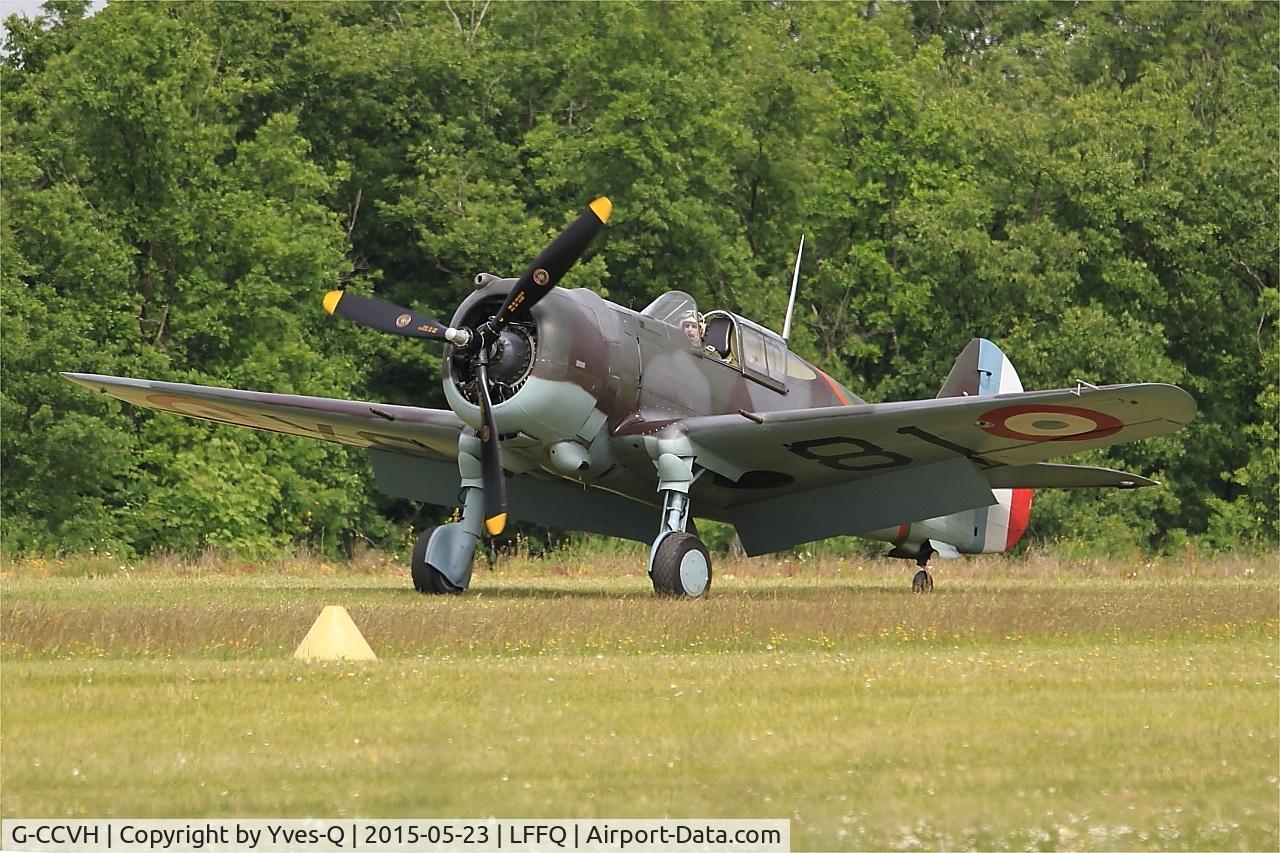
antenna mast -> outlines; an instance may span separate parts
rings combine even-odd
[[[800,242],[795,265],[789,301],[786,313],[782,335],[784,341],[788,340],[791,327],[794,305],[797,293],[798,282],[804,243],[804,235],[802,235]]]

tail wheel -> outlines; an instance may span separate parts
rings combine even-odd
[[[416,543],[411,560],[411,573],[414,586],[417,591],[424,594],[457,594],[464,591],[453,584],[437,569],[429,564],[426,558],[429,542],[435,528],[422,533]]]
[[[913,592],[918,593],[929,592],[933,590],[933,579],[928,571],[922,569],[915,574],[912,584]]]
[[[685,598],[697,598],[706,594],[710,586],[712,574],[709,554],[705,546],[695,535],[685,532],[675,532],[667,535],[659,545],[653,559],[651,576],[655,592],[660,595]]]

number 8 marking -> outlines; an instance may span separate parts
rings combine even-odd
[[[850,471],[864,471],[908,465],[913,461],[909,458],[895,452],[886,450],[868,441],[861,439],[838,436],[835,437],[800,441],[783,445],[790,451],[804,458],[810,459],[832,469]],[[840,452],[815,452],[813,448],[820,448],[853,444],[857,449]],[[857,464],[861,460],[878,458],[886,460],[880,462]]]

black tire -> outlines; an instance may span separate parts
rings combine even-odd
[[[933,588],[933,579],[928,571],[922,569],[915,574],[912,584],[912,591],[916,593],[932,592]]]
[[[461,593],[462,589],[453,585],[439,570],[429,564],[426,559],[427,549],[434,528],[421,534],[417,541],[411,560],[411,573],[414,587],[419,593],[436,595]]]
[[[710,587],[712,574],[710,556],[705,546],[695,535],[685,532],[673,532],[663,539],[654,556],[651,577],[656,594],[684,598],[699,598],[706,594]]]

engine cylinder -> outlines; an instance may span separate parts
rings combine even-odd
[[[491,351],[490,390],[498,432],[505,437],[520,433],[538,441],[556,469],[577,476],[590,469],[591,457],[582,444],[589,443],[604,423],[600,398],[611,375],[610,348],[603,339],[598,315],[585,304],[579,292],[554,290],[533,306],[531,315],[508,325]],[[475,353],[450,347],[444,364],[444,392],[450,408],[465,422],[476,429],[480,424]],[[489,279],[486,285],[463,300],[450,325],[475,329],[495,314],[514,284],[515,279]],[[561,442],[578,445],[577,451],[567,446],[555,454],[550,450]]]

